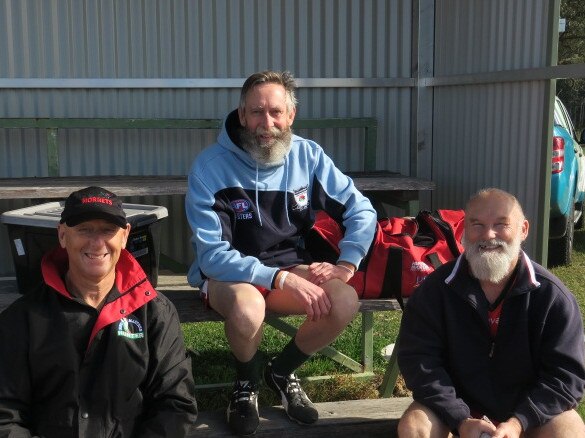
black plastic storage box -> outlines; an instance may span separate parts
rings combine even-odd
[[[19,291],[25,293],[38,285],[42,279],[40,266],[42,257],[45,252],[59,245],[57,233],[57,227],[65,201],[46,203],[3,213],[0,217],[0,221],[7,225]],[[137,260],[144,270],[153,286],[157,286],[160,249],[160,221],[168,216],[168,212],[165,207],[159,206],[123,203],[123,207],[128,221],[131,225],[131,230],[126,248]]]

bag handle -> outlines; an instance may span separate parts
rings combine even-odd
[[[437,253],[435,252],[433,253],[427,254],[427,256],[426,256],[435,270],[439,268],[443,263],[440,260]]]
[[[440,230],[444,236],[450,250],[452,254],[455,258],[459,256],[461,252],[458,246],[453,230],[452,226],[440,216],[440,212],[437,210],[425,217],[429,222],[432,221]]]
[[[380,296],[382,298],[395,298],[399,304],[400,308],[404,311],[404,304],[402,296],[402,279],[403,253],[404,249],[401,247],[393,245],[389,247],[386,270]]]

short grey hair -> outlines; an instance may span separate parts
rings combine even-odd
[[[492,187],[483,188],[478,191],[470,197],[466,204],[465,210],[467,211],[470,205],[476,201],[486,197],[492,194],[494,194],[503,198],[507,199],[512,202],[515,207],[519,210],[521,219],[523,220],[526,219],[523,209],[520,203],[516,197],[512,194],[504,190],[498,188]]]
[[[298,102],[295,95],[296,85],[295,80],[291,72],[285,71],[281,72],[269,70],[255,73],[249,76],[242,87],[241,91],[239,107],[242,112],[245,108],[245,101],[248,92],[258,85],[266,83],[275,83],[283,86],[286,92],[287,108],[289,112],[295,109]]]

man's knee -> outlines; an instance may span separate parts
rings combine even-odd
[[[558,415],[542,426],[531,431],[529,429],[525,435],[528,438],[549,438],[572,437],[585,437],[585,425],[579,414],[574,410],[569,410]]]
[[[331,280],[325,289],[330,299],[332,306],[331,312],[334,317],[347,324],[351,321],[359,310],[359,302],[356,291],[350,286],[339,280]]]
[[[223,283],[215,281],[210,281],[209,288],[209,302],[211,307],[223,316],[227,323],[232,325],[239,326],[244,330],[249,326],[255,331],[262,323],[264,319],[266,306],[264,298],[260,292],[252,285],[247,283]]]
[[[421,437],[430,438],[438,437],[447,438],[449,435],[449,431],[446,425],[429,409],[417,402],[413,402],[407,409],[400,419],[398,426],[398,436],[401,438]]]

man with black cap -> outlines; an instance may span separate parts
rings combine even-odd
[[[0,436],[42,437],[184,437],[196,419],[197,412],[190,358],[186,354],[176,309],[169,300],[155,291],[138,263],[125,248],[131,226],[127,222],[121,200],[113,193],[99,187],[89,187],[73,193],[66,199],[58,230],[59,247],[44,255],[42,262],[43,285],[37,290],[29,291],[0,315]]]

